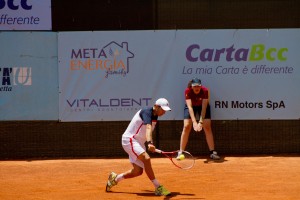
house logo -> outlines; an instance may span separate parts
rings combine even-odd
[[[102,49],[107,53],[105,54],[109,56],[107,57],[114,62],[113,63],[106,71],[106,77],[107,79],[108,75],[120,74],[124,76],[128,73],[129,73],[129,59],[134,57],[134,55],[133,53],[129,51],[127,42],[123,42],[120,46],[119,44],[115,42],[111,42]]]
[[[70,66],[70,70],[75,71],[73,70],[104,71],[105,73],[105,78],[109,78],[111,76],[121,76],[125,77],[130,71],[130,61],[135,55],[129,50],[129,46],[127,42],[123,42],[120,44],[114,41],[112,41],[106,45],[102,48],[92,48],[72,49],[71,55]]]

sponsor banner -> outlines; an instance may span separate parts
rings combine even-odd
[[[195,77],[201,78],[203,85],[210,89],[210,102],[212,110],[212,119],[219,120],[244,119],[300,119],[300,94],[297,87],[300,83],[300,59],[297,48],[300,43],[300,29],[260,29],[248,30],[190,30],[148,31],[117,31],[95,32],[62,32],[58,34],[59,76],[60,94],[59,103],[59,120],[64,121],[106,121],[129,120],[140,107],[152,106],[157,98],[164,97],[169,100],[172,110],[162,117],[162,119],[173,120],[183,120],[184,91],[189,80]]]
[[[0,0],[0,30],[52,30],[51,4],[51,0]]]
[[[0,32],[0,50],[1,48],[0,61],[0,120],[58,120],[58,81],[57,58],[57,33],[45,32]]]

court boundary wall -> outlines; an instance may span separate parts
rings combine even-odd
[[[63,123],[55,121],[20,121],[16,122],[0,122],[0,139],[1,143],[0,148],[0,160],[28,159],[41,159],[74,158],[127,157],[121,146],[121,136],[129,122],[125,121],[117,122],[69,122]],[[269,154],[300,153],[300,131],[299,120],[232,120],[228,121],[214,120],[212,123],[212,128],[214,133],[216,148],[222,155]],[[159,121],[158,125],[154,133],[154,140],[157,147],[167,150],[175,150],[179,148],[180,139],[183,123],[183,121]],[[204,132],[199,133],[191,132],[187,150],[199,156],[208,154],[208,149],[205,138]]]

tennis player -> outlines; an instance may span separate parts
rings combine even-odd
[[[169,102],[164,98],[159,98],[155,103],[153,107],[144,108],[140,110],[135,114],[124,133],[122,136],[122,146],[129,156],[129,159],[133,167],[133,168],[123,173],[117,174],[115,172],[111,172],[108,178],[106,188],[106,192],[111,191],[111,188],[116,185],[121,181],[125,179],[132,178],[142,175],[144,169],[146,173],[153,184],[155,188],[155,195],[162,196],[166,196],[171,194],[164,186],[159,183],[155,176],[152,168],[151,163],[150,157],[147,151],[154,152],[156,148],[153,143],[152,134],[157,122],[159,116],[165,115],[166,111],[170,111]]]
[[[201,85],[201,79],[195,78],[189,82],[187,87],[185,90],[185,101],[186,103],[184,109],[184,124],[180,144],[180,151],[185,150],[192,127],[193,127],[194,131],[199,132],[204,129],[205,134],[210,153],[210,158],[214,160],[219,160],[220,158],[215,148],[214,140],[211,125],[211,111],[209,101],[209,89]],[[179,151],[178,157],[179,159],[180,153]]]

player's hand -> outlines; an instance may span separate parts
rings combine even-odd
[[[202,124],[203,126],[203,124],[199,122],[198,125],[198,131],[200,132],[203,128]]]
[[[201,131],[202,129],[202,127],[200,128],[197,122],[194,122],[193,125],[194,130],[197,132]]]
[[[156,147],[155,147],[153,143],[149,141],[146,141],[145,144],[146,151],[147,153],[151,152],[155,152]]]
[[[148,151],[149,151],[154,153],[156,148],[153,144],[149,143],[151,144],[148,144]]]

